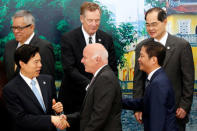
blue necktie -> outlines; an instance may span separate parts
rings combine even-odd
[[[36,81],[34,80],[31,81],[32,89],[33,93],[34,93],[37,98],[37,99],[45,112],[46,112],[46,109],[42,98],[37,88],[36,87]]]

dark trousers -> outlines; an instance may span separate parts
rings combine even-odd
[[[186,123],[182,122],[184,121],[177,120],[178,129],[180,129],[177,131],[185,131],[186,129]]]

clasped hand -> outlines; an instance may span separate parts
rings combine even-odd
[[[61,130],[65,129],[66,128],[70,127],[69,123],[67,121],[66,115],[62,114],[59,116],[51,116],[51,120],[55,127],[60,129]]]
[[[68,123],[66,115],[62,114],[61,115],[57,116],[59,115],[55,116],[51,116],[51,121],[54,125],[55,127],[60,129],[61,130],[66,129],[64,128],[70,127],[69,123]],[[56,102],[54,98],[52,101],[52,109],[58,114],[63,112],[63,106],[61,102]]]

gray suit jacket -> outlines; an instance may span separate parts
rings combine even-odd
[[[30,42],[31,45],[39,47],[41,58],[42,65],[41,74],[48,74],[53,76],[54,78],[55,74],[55,60],[53,50],[53,48],[51,44],[45,40],[41,39],[35,35],[34,36]],[[18,68],[15,73],[14,68],[14,64],[15,66],[14,58],[14,54],[16,49],[18,45],[18,43],[15,39],[13,40],[12,40],[7,43],[6,42],[4,53],[4,61],[6,72],[7,79],[10,80],[15,76],[18,74],[19,70]]]
[[[182,107],[187,113],[189,113],[191,108],[193,96],[194,84],[194,65],[192,52],[190,44],[186,41],[184,39],[168,34],[166,45],[165,45],[167,50],[166,55],[166,56],[163,67],[173,86],[174,92],[175,92],[175,96],[176,108]],[[135,63],[134,80],[134,92],[133,97],[135,98],[139,98],[143,96],[144,92],[144,86],[146,77],[147,77],[145,73],[139,70],[139,65],[137,61],[138,57],[139,59],[140,50],[143,44],[147,42],[148,41],[152,41],[155,39],[151,38],[143,41],[139,43],[136,49],[136,55],[135,59],[136,59]],[[181,121],[185,123],[188,122],[188,117],[184,117],[186,118],[182,120]]]
[[[59,99],[63,104],[65,113],[72,113],[78,111],[80,111],[86,91],[85,90],[86,86],[88,85],[92,77],[92,74],[85,72],[85,70],[84,66],[81,62],[81,60],[83,56],[83,49],[85,48],[86,44],[84,36],[81,27],[77,28],[64,34],[62,38],[61,45],[62,60],[62,64],[64,72],[64,77],[63,77],[59,93]],[[117,64],[116,60],[114,47],[112,39],[113,38],[106,33],[100,30],[99,29],[96,33],[96,42],[98,42],[104,45],[104,46],[107,50],[109,54],[109,59],[108,57],[109,64],[113,71],[117,73]]]
[[[80,115],[80,131],[120,131],[122,130],[121,123],[121,90],[118,79],[108,65],[103,68],[100,71],[92,82],[88,89],[86,96],[82,105],[82,107]]]

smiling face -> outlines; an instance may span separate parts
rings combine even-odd
[[[26,23],[25,24],[24,17],[17,17],[13,19],[12,30],[14,34],[16,41],[21,42],[19,43],[24,43],[31,35],[34,31],[34,26],[32,23],[31,25]]]
[[[21,61],[19,62],[21,67],[21,73],[27,77],[31,79],[35,77],[39,76],[42,65],[41,62],[41,58],[39,53],[36,53],[35,56],[31,57],[27,63],[25,63]]]
[[[166,19],[162,22],[158,20],[158,12],[154,11],[152,13],[151,11],[148,15],[147,13],[146,22],[146,27],[147,31],[151,38],[154,38],[160,40],[165,34],[166,33],[166,29],[167,19]]]
[[[147,55],[146,48],[144,47],[142,47],[140,53],[140,57],[138,59],[139,64],[140,68],[140,70],[141,70],[147,73],[148,75],[151,71],[152,65],[152,58],[149,58],[148,53]]]
[[[80,16],[80,20],[83,26],[85,31],[90,35],[92,35],[98,30],[100,23],[100,15],[101,15],[99,10],[98,9],[94,11],[92,11],[86,10],[84,14]]]

